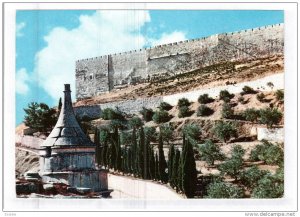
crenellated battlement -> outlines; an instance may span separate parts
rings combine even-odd
[[[79,60],[76,61],[76,93],[77,98],[82,98],[94,96],[106,92],[111,91],[116,86],[127,84],[132,84],[150,81],[153,76],[157,77],[157,75],[168,76],[189,71],[197,68],[224,61],[229,61],[256,58],[278,53],[283,53],[283,29],[284,25],[282,23],[228,33],[215,34],[210,36],[165,44],[128,51]]]

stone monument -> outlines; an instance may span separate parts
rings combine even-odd
[[[75,117],[72,105],[70,85],[65,83],[64,99],[58,120],[54,128],[43,144],[41,145],[40,160],[40,175],[42,178],[43,182],[65,183],[66,184],[76,188],[88,188],[96,192],[108,190],[107,171],[102,169],[99,170],[95,168],[95,145],[83,132]]]

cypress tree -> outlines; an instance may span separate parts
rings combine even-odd
[[[139,160],[139,176],[143,178],[145,178],[145,172],[144,167],[145,163],[144,156],[145,142],[145,138],[144,129],[142,128],[140,128],[139,141],[139,150],[138,154]]]
[[[122,152],[121,148],[119,135],[118,135],[116,143],[117,147],[116,148],[117,153],[116,160],[116,168],[119,172],[122,168]]]
[[[192,145],[189,140],[186,140],[185,145],[185,152],[183,156],[182,169],[183,172],[182,177],[182,184],[183,190],[187,198],[193,198],[195,195],[197,180],[197,174],[196,165],[195,161],[193,148]]]
[[[116,169],[117,153],[118,149],[117,151],[118,139],[118,128],[116,127],[115,126],[113,134],[111,134],[111,138],[110,155],[110,167]]]
[[[183,166],[183,158],[185,151],[185,133],[183,133],[183,141],[181,154],[179,160],[178,169],[178,173],[177,184],[176,184],[178,191],[183,191],[182,184]]]
[[[168,179],[170,183],[171,181],[173,169],[173,163],[175,155],[175,151],[174,146],[175,145],[171,144],[169,149],[168,158]]]
[[[174,189],[175,186],[177,191],[178,189],[177,181],[178,179],[178,170],[180,158],[180,152],[177,148],[175,154],[175,156],[173,161],[172,170],[172,175],[171,179],[170,184]]]
[[[139,161],[138,156],[138,148],[136,134],[136,130],[137,129],[133,128],[132,137],[132,165],[133,173],[136,177],[138,174],[138,166],[139,164],[138,159]]]
[[[154,180],[156,178],[155,175],[155,158],[153,148],[150,148],[149,151],[149,175],[150,179]]]
[[[159,173],[160,179],[163,183],[167,183],[168,179],[168,174],[166,173],[167,165],[164,154],[163,147],[163,145],[162,136],[160,132],[159,139],[159,145],[158,149],[159,153]]]
[[[158,180],[156,181],[160,180],[159,171],[159,161],[157,153],[155,153],[155,180]]]

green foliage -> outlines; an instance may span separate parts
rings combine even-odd
[[[170,185],[174,188],[175,186],[177,191],[179,189],[178,184],[178,171],[180,160],[180,152],[177,148],[175,152],[175,157],[173,158],[172,167],[172,176],[170,181]]]
[[[182,185],[183,191],[187,197],[188,198],[192,198],[195,196],[197,180],[197,173],[195,160],[194,155],[193,147],[189,140],[187,140],[189,139],[185,140],[183,144],[184,148],[182,152]]]
[[[283,90],[277,90],[275,93],[276,99],[279,101],[284,101],[284,94]]]
[[[145,137],[146,140],[150,142],[150,141],[154,142],[157,141],[157,136],[158,138],[157,133],[155,127],[144,127]]]
[[[267,108],[265,109],[261,109],[259,113],[260,113],[260,123],[265,124],[266,124],[268,128],[270,128],[274,125],[278,124],[282,118],[283,115],[282,114],[278,109],[274,108]]]
[[[177,105],[179,108],[185,106],[187,107],[191,105],[189,104],[191,104],[187,98],[182,98],[178,100],[178,104]]]
[[[242,147],[241,145],[235,145],[232,150],[232,158],[240,158],[242,159],[243,155],[244,157],[245,151]]]
[[[226,103],[224,103],[222,107],[222,111],[221,112],[222,118],[230,119],[233,118],[234,114],[234,112],[230,104]]]
[[[250,108],[246,109],[244,112],[243,110],[242,117],[247,121],[256,122],[258,120],[259,116],[259,110],[257,110],[253,108]]]
[[[168,159],[168,178],[169,182],[171,182],[173,170],[173,162],[175,159],[175,150],[174,145],[171,144],[169,148]]]
[[[207,198],[242,198],[243,196],[243,189],[239,188],[241,187],[234,186],[233,184],[217,181],[219,182],[214,182],[210,184],[209,184],[207,192]]]
[[[257,161],[259,160],[264,161],[268,164],[273,165],[282,165],[284,160],[284,154],[282,149],[277,145],[275,145],[265,140],[264,140],[262,144],[260,145],[258,145],[251,151],[250,158],[251,161]]]
[[[187,117],[191,116],[192,112],[189,108],[188,106],[182,106],[178,108],[180,109],[179,110],[178,117],[181,118]]]
[[[256,92],[254,89],[248,86],[244,86],[241,93],[242,95],[249,94],[255,94]]]
[[[265,103],[265,95],[262,93],[258,93],[256,96],[257,100],[263,103],[264,101]]]
[[[182,131],[184,136],[194,145],[196,145],[198,142],[201,135],[201,129],[198,125],[194,124],[188,124],[186,125],[185,125]]]
[[[161,110],[170,111],[168,110],[172,109],[173,106],[166,102],[161,102],[158,108]]]
[[[241,95],[238,99],[238,103],[239,102],[242,104],[246,104],[248,102],[244,100],[246,99],[242,96]]]
[[[232,157],[220,165],[219,165],[218,169],[219,169],[222,175],[228,175],[236,179],[236,181],[238,177],[241,169],[242,169],[243,165],[243,161],[242,158],[238,157]]]
[[[122,131],[120,134],[120,140],[121,144],[127,146],[127,145],[131,145],[132,144],[133,136],[131,132]]]
[[[264,176],[263,177],[263,178],[258,181],[257,185],[253,190],[252,194],[251,195],[252,198],[279,198],[283,197],[284,193],[284,187],[283,172],[282,174],[278,174],[278,173],[274,175],[268,174]]]
[[[199,96],[198,101],[199,103],[204,104],[210,103],[214,101],[214,99],[208,96],[210,95],[207,94],[203,94]]]
[[[214,110],[205,105],[200,105],[198,108],[197,112],[197,116],[209,116],[213,114],[214,112]]]
[[[169,124],[162,124],[160,127],[160,132],[162,136],[164,142],[165,140],[168,144],[169,142],[173,137],[173,134],[174,130]]]
[[[230,94],[227,90],[221,90],[219,94],[219,99],[224,101],[225,102],[229,102],[231,98],[232,99],[234,96],[234,94]]]
[[[144,107],[143,107],[141,111],[140,112],[140,113],[143,117],[144,121],[148,122],[152,120],[152,117],[154,113],[152,109],[148,109]]]
[[[258,167],[257,166],[253,166],[241,172],[239,178],[240,176],[240,181],[246,186],[249,188],[253,188],[258,185],[258,181],[269,172],[262,170],[258,169]]]
[[[125,118],[122,112],[117,109],[115,110],[111,108],[106,108],[102,111],[101,115],[101,119],[102,118],[105,120],[124,120]]]
[[[58,112],[60,113],[62,106],[62,98],[60,96],[58,106]]]
[[[163,110],[159,110],[155,112],[152,118],[155,123],[159,124],[167,122],[170,120],[170,117],[167,111]]]
[[[209,165],[214,165],[214,162],[217,160],[224,160],[225,158],[224,154],[221,153],[219,146],[214,143],[210,140],[206,140],[205,143],[199,146],[199,150],[201,153],[201,159],[206,161]]]
[[[238,136],[237,135],[237,131],[235,125],[229,122],[225,122],[221,121],[222,122],[219,122],[214,126],[213,131],[214,134],[217,138],[226,143],[230,138]]]
[[[51,130],[54,126],[57,120],[56,111],[55,109],[51,108],[46,104],[45,103],[41,103],[31,102],[32,103],[28,104],[28,108],[24,108],[25,114],[24,121],[25,125],[31,128],[40,132],[46,132]]]
[[[162,137],[160,134],[159,139],[158,151],[159,153],[159,175],[160,179],[163,183],[167,183],[168,181],[168,175],[166,171],[167,169],[167,163],[165,159],[163,148],[163,144]]]
[[[129,121],[129,125],[131,128],[135,128],[135,129],[139,128],[143,126],[143,122],[142,121],[139,117],[135,116],[136,117],[132,117]]]

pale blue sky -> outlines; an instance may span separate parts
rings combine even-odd
[[[16,36],[16,124],[22,123],[24,115],[23,108],[33,101],[46,103],[51,106],[57,105],[59,97],[61,97],[64,83],[71,83],[74,97],[75,89],[75,60],[80,59],[145,47],[158,44],[202,37],[220,33],[236,31],[284,22],[284,11],[249,11],[245,10],[237,11],[209,10],[205,11],[197,10],[191,11],[175,10],[125,11],[62,10],[28,10],[26,11],[17,11],[16,20],[17,29]]]

